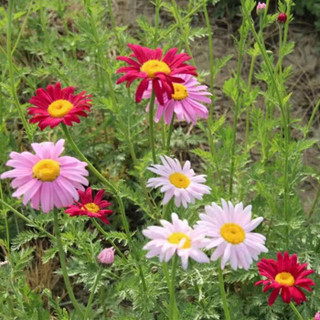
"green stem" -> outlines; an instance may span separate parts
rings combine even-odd
[[[223,306],[225,317],[226,320],[231,320],[230,313],[228,307],[225,290],[224,286],[224,282],[223,277],[221,266],[219,264],[218,271],[219,281],[221,297],[222,298]]]
[[[153,42],[153,48],[155,49],[157,46],[158,42],[158,38],[159,20],[159,15],[161,4],[161,0],[156,0],[155,7],[155,30]]]
[[[313,110],[313,111],[307,126],[307,130],[304,136],[305,137],[307,136],[309,132],[313,122],[314,118],[317,113],[320,106],[320,99],[319,99],[314,109]]]
[[[122,221],[124,227],[128,242],[129,246],[130,247],[136,263],[139,270],[139,274],[141,279],[142,284],[144,293],[146,293],[147,289],[142,269],[139,260],[137,251],[133,243],[129,227],[128,221],[126,217],[124,205],[117,187],[113,185],[113,183],[107,180],[92,164],[84,155],[78,147],[74,141],[66,125],[62,123],[62,128],[65,135],[68,141],[73,149],[80,159],[86,162],[90,171],[104,184],[107,186],[114,195],[118,203]]]
[[[7,37],[7,56],[9,68],[9,75],[12,95],[16,106],[23,125],[26,131],[27,135],[29,141],[32,142],[32,135],[30,130],[29,125],[24,114],[24,111],[21,106],[18,98],[14,79],[14,75],[12,57],[11,39],[12,29],[12,18],[13,4],[14,0],[9,0],[8,16]]]
[[[104,235],[115,249],[120,257],[125,261],[127,261],[126,257],[124,255],[121,251],[109,237],[108,233],[104,230],[96,220],[97,219],[94,219],[92,220],[97,229]]]
[[[112,29],[115,35],[117,40],[118,48],[119,50],[121,47],[121,43],[118,32],[117,30],[115,21],[113,12],[111,0],[108,0],[107,2],[108,6],[108,10],[110,15],[111,25],[112,25]]]
[[[179,318],[179,312],[176,301],[175,288],[176,277],[176,273],[178,258],[177,254],[175,254],[173,258],[172,268],[171,275],[171,284],[170,303],[170,310],[172,310],[172,320],[178,320]]]
[[[245,148],[247,148],[247,146],[249,138],[250,120],[250,116],[251,106],[249,105],[247,105],[246,110],[246,125],[245,144]],[[251,62],[249,74],[248,83],[248,87],[247,94],[250,94],[252,82],[253,73],[254,69],[255,62],[256,60],[256,56],[253,56]]]
[[[236,145],[237,127],[240,109],[241,102],[242,98],[241,94],[240,81],[241,73],[243,58],[244,50],[244,46],[247,35],[243,29],[240,33],[239,49],[237,67],[236,79],[237,95],[235,106],[234,116],[233,129],[232,139],[231,154],[230,175],[229,182],[229,193],[230,197],[232,197],[233,189],[233,184],[235,165],[235,153]],[[243,22],[242,26],[243,26],[245,22]]]
[[[291,301],[289,305],[290,305],[291,309],[292,309],[299,320],[304,320],[300,313],[295,306],[292,301]]]
[[[25,221],[28,225],[36,228],[48,236],[49,238],[54,240],[55,238],[52,234],[48,232],[43,228],[33,223],[30,219],[26,217],[18,211],[11,206],[6,202],[4,200],[0,199],[0,202],[5,206],[17,216]]]
[[[173,130],[173,126],[175,118],[175,114],[173,114],[172,117],[169,128],[169,130],[167,138],[166,148],[166,152],[169,153],[170,149],[170,146],[171,138]]]
[[[89,319],[90,319],[89,314],[91,310],[91,305],[95,294],[96,288],[98,284],[102,274],[104,268],[101,265],[100,268],[96,276],[94,284],[91,290],[91,294],[90,294],[88,302],[85,313],[84,320]]]
[[[153,89],[149,105],[149,137],[150,145],[152,152],[153,163],[156,164],[156,157],[154,141],[154,111],[155,93]]]
[[[74,295],[72,287],[68,276],[65,257],[61,239],[61,235],[59,226],[58,217],[58,211],[54,209],[53,211],[54,217],[54,227],[57,245],[58,248],[61,267],[64,280],[68,294],[75,309],[82,317],[83,313],[79,306],[79,305]]]
[[[319,200],[320,196],[320,184],[318,181],[318,187],[315,199],[314,200],[313,204],[308,215],[308,220],[311,219],[312,216],[315,210]]]
[[[201,3],[194,7],[188,14],[186,14],[182,19],[182,24],[183,24],[192,16],[198,11],[202,8],[203,4],[200,2]],[[170,27],[166,33],[159,37],[158,41],[160,42],[165,39],[179,26],[178,23],[175,23],[174,25]]]
[[[247,9],[244,0],[241,1],[244,16],[248,22],[251,31],[259,47],[260,51],[262,55],[267,68],[273,89],[275,91],[279,106],[282,118],[282,125],[284,129],[285,142],[284,167],[284,217],[286,222],[287,222],[285,230],[286,234],[286,246],[288,246],[289,236],[289,228],[288,221],[289,217],[288,206],[289,184],[288,179],[288,166],[289,148],[290,136],[289,107],[285,108],[283,104],[282,96],[286,96],[284,92],[280,92],[275,76],[276,76],[272,65],[268,56],[265,48],[263,44],[260,40],[255,30],[252,19],[247,11]],[[280,90],[283,86],[281,83]]]

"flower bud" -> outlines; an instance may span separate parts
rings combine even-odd
[[[318,311],[315,315],[314,320],[320,320],[320,311]]]
[[[265,10],[266,8],[266,4],[264,3],[258,2],[258,4],[256,8],[256,11],[257,15],[258,15],[262,14]]]
[[[108,265],[113,263],[114,261],[114,253],[115,249],[112,247],[110,248],[106,248],[101,251],[97,258],[98,258],[98,261],[102,264],[106,264]]]
[[[287,21],[287,17],[286,13],[279,13],[277,20],[279,23],[283,24]]]

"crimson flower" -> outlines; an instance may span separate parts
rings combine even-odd
[[[80,202],[75,201],[75,205],[70,206],[65,212],[71,216],[81,216],[85,215],[89,217],[99,218],[103,222],[106,224],[109,224],[109,220],[106,217],[106,215],[110,215],[113,211],[112,210],[102,209],[111,205],[111,203],[105,200],[102,200],[103,194],[103,189],[99,190],[93,200],[92,192],[92,188],[88,187],[85,192],[78,191],[80,198]]]
[[[286,13],[279,13],[278,18],[277,16],[277,21],[282,24],[283,24],[287,21],[287,17]]]
[[[119,68],[116,73],[126,73],[122,77],[118,79],[117,84],[125,82],[128,88],[135,79],[142,79],[136,91],[136,102],[138,103],[142,100],[142,96],[145,90],[147,90],[149,82],[152,81],[152,87],[159,102],[162,106],[164,104],[163,95],[166,94],[169,100],[174,92],[173,83],[183,83],[185,80],[174,76],[178,74],[189,74],[197,76],[196,67],[184,63],[192,58],[189,55],[185,53],[176,54],[178,49],[174,48],[170,49],[163,57],[163,52],[161,48],[152,49],[138,45],[128,44],[128,46],[133,52],[130,57],[120,56],[116,58],[129,64],[129,66]]]
[[[315,285],[314,281],[306,277],[314,272],[314,270],[306,270],[307,263],[301,264],[297,262],[297,256],[295,253],[290,257],[287,251],[282,257],[282,252],[278,252],[277,257],[277,261],[263,258],[257,265],[259,270],[260,275],[264,276],[268,279],[256,282],[255,286],[262,284],[264,287],[263,292],[273,289],[268,302],[269,306],[273,305],[281,290],[281,296],[283,301],[288,304],[292,301],[292,297],[297,304],[306,301],[305,293],[300,289],[300,287],[309,291],[313,290],[309,287]]]
[[[38,123],[41,130],[49,126],[52,128],[56,126],[62,122],[68,126],[72,126],[72,122],[80,122],[79,116],[87,117],[86,111],[90,112],[91,102],[90,95],[85,95],[85,90],[74,96],[75,87],[67,87],[61,90],[61,85],[58,81],[55,85],[48,85],[46,89],[40,88],[36,90],[36,95],[32,97],[29,102],[34,106],[28,107],[28,115],[31,116],[30,123]]]

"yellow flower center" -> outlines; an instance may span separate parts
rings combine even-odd
[[[234,244],[238,244],[244,241],[245,237],[245,232],[242,227],[237,224],[233,223],[226,223],[221,227],[220,232],[221,236],[228,242]]]
[[[60,172],[60,163],[54,160],[50,159],[44,159],[39,161],[34,165],[32,169],[33,177],[39,180],[44,181],[54,181],[59,176]]]
[[[171,243],[174,244],[179,244],[182,239],[185,239],[185,241],[182,247],[182,249],[187,249],[191,247],[191,241],[189,237],[186,234],[178,232],[175,232],[170,235],[167,240]]]
[[[73,108],[73,104],[70,101],[62,99],[58,99],[60,100],[56,100],[49,105],[48,109],[48,113],[49,113],[51,117],[58,118],[60,118],[64,116],[69,113],[69,111]]]
[[[190,179],[185,175],[181,173],[175,172],[169,176],[169,180],[175,187],[180,188],[187,188],[190,184]]]
[[[279,284],[289,286],[293,286],[295,282],[295,280],[291,273],[285,272],[280,272],[282,273],[278,273],[275,278],[275,282],[276,280]]]
[[[99,206],[92,202],[93,203],[88,203],[84,205],[85,208],[92,213],[98,213],[100,209]]]
[[[169,67],[165,62],[158,60],[148,60],[141,66],[140,71],[143,72],[147,73],[147,74],[149,78],[153,78],[155,77],[155,73],[160,72],[162,72],[166,74],[169,74],[171,71]]]
[[[188,97],[188,93],[187,89],[184,85],[176,83],[173,83],[174,91],[174,93],[172,95],[172,99],[177,100],[182,100]]]

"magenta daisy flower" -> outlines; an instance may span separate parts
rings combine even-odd
[[[23,204],[25,205],[30,201],[32,208],[39,210],[39,205],[41,205],[41,209],[46,213],[50,212],[54,207],[60,208],[68,206],[73,203],[73,199],[77,200],[79,196],[77,190],[84,190],[83,185],[88,185],[88,180],[84,177],[89,175],[85,168],[88,163],[82,162],[75,158],[68,156],[60,156],[64,149],[64,140],[62,138],[55,144],[51,142],[35,143],[31,144],[35,154],[28,152],[19,153],[15,152],[10,153],[10,160],[5,164],[14,168],[2,174],[0,179],[13,178],[11,185],[16,190],[11,196],[19,198],[23,195]]]
[[[138,45],[128,44],[128,47],[133,51],[132,58],[121,56],[117,57],[117,60],[121,60],[129,64],[129,66],[119,68],[116,73],[125,73],[125,75],[118,79],[117,84],[125,82],[128,88],[135,79],[142,79],[136,91],[136,102],[139,103],[145,90],[147,90],[149,82],[151,82],[156,96],[160,104],[163,104],[163,97],[165,93],[170,100],[173,92],[174,92],[173,83],[184,83],[180,76],[176,77],[179,74],[186,74],[197,75],[195,67],[184,63],[192,58],[185,53],[176,54],[178,49],[174,48],[170,49],[163,57],[163,53],[162,48],[152,49]]]
[[[86,111],[90,111],[91,103],[90,95],[85,95],[85,90],[74,96],[75,87],[69,87],[62,89],[59,81],[54,86],[48,85],[46,90],[42,88],[36,90],[36,95],[31,98],[29,102],[34,105],[32,107],[28,107],[28,115],[32,116],[29,123],[38,123],[41,130],[48,126],[52,128],[56,126],[62,122],[67,125],[72,126],[72,122],[80,123],[79,116],[87,117]]]
[[[176,75],[183,79],[185,83],[173,83],[174,92],[169,100],[165,95],[163,98],[164,103],[161,105],[157,99],[154,104],[158,107],[155,116],[155,122],[158,122],[163,116],[165,123],[170,124],[174,112],[176,115],[178,120],[185,120],[188,122],[193,122],[194,125],[198,118],[207,119],[208,115],[208,108],[202,104],[205,103],[211,103],[211,99],[207,96],[211,96],[211,93],[207,91],[207,86],[200,84],[195,77],[188,75]],[[150,98],[152,90],[150,84],[148,89],[142,98]],[[147,107],[147,112],[149,109],[149,104]]]
[[[102,209],[111,205],[111,203],[105,200],[102,200],[103,194],[103,189],[99,190],[93,200],[92,190],[89,186],[84,193],[80,189],[78,192],[80,197],[80,201],[75,201],[75,205],[70,206],[65,212],[71,216],[79,216],[85,215],[89,217],[99,218],[103,222],[106,224],[109,224],[109,220],[106,217],[106,215],[110,215],[113,211],[112,210]]]

